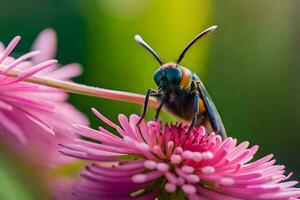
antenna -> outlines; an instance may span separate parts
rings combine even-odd
[[[185,54],[194,43],[199,39],[206,35],[207,35],[212,32],[217,28],[216,24],[215,26],[210,27],[205,30],[196,36],[184,49],[180,55],[176,63],[179,64],[182,60],[184,58]]]
[[[154,50],[144,41],[140,35],[135,35],[134,38],[138,43],[151,53],[160,64],[161,65],[163,65],[163,62]]]

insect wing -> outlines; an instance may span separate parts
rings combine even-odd
[[[201,81],[199,81],[198,84],[198,89],[203,98],[204,103],[208,114],[208,117],[214,130],[220,134],[224,140],[227,136],[224,125],[220,116],[214,104],[205,87]]]

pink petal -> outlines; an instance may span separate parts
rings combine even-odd
[[[40,55],[35,57],[32,59],[35,64],[45,61],[49,59],[53,59],[55,57],[57,45],[57,40],[55,31],[52,29],[49,28],[44,30],[39,34],[32,47],[33,50],[40,50],[41,52],[41,54]]]

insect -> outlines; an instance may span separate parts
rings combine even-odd
[[[145,98],[142,114],[138,124],[142,121],[146,114],[149,99],[151,95],[159,100],[159,105],[156,110],[155,119],[156,121],[163,106],[164,107],[173,114],[185,120],[190,121],[190,125],[186,133],[187,136],[195,126],[197,127],[209,123],[213,130],[224,138],[227,137],[225,129],[221,118],[211,98],[199,77],[193,72],[183,66],[179,66],[186,53],[194,43],[204,36],[214,31],[218,26],[212,26],[202,32],[193,39],[184,49],[175,63],[172,62],[168,63],[164,63],[158,55],[139,35],[135,35],[135,40],[143,47],[150,52],[159,63],[160,64],[159,69],[156,70],[153,77],[158,89],[148,89]]]

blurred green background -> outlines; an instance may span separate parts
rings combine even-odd
[[[0,2],[0,39],[6,44],[14,35],[21,35],[23,39],[16,52],[26,52],[39,32],[45,28],[52,27],[57,31],[59,43],[57,57],[61,63],[79,62],[84,66],[84,73],[75,81],[90,85],[119,90],[135,92],[144,94],[148,88],[156,88],[151,76],[158,66],[155,60],[133,40],[133,34],[140,33],[165,61],[175,60],[188,42],[201,31],[214,24],[220,27],[215,33],[199,42],[188,52],[182,64],[197,73],[203,81],[217,106],[230,136],[237,137],[239,141],[248,140],[253,144],[260,145],[259,157],[273,152],[279,163],[287,165],[287,170],[295,172],[294,179],[300,180],[300,155],[298,151],[300,139],[300,65],[300,35],[299,10],[300,2],[296,0],[264,0],[241,1],[237,0],[225,1],[204,1],[192,0],[187,2],[175,0],[165,1],[151,0],[41,0],[12,0]],[[142,106],[75,95],[71,95],[70,101],[89,116],[94,127],[102,123],[91,114],[90,109],[93,106],[115,121],[118,113],[139,113]],[[0,166],[0,176],[7,167],[7,162],[2,159]],[[153,112],[149,112],[148,119],[153,118]],[[22,168],[14,167],[16,171],[23,172]],[[0,186],[5,183],[4,179],[0,178]],[[163,119],[168,119],[164,114]]]

